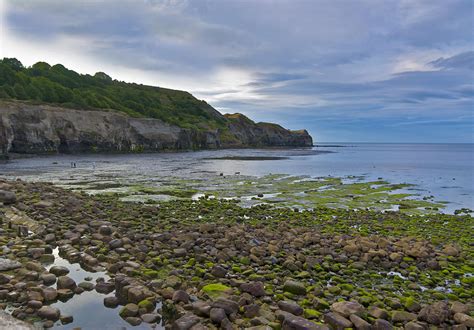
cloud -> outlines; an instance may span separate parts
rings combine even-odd
[[[434,61],[430,62],[430,64],[438,68],[449,69],[465,69],[474,70],[474,51],[467,51],[469,52],[464,52],[456,55],[449,58],[444,58],[442,57]]]
[[[444,123],[445,127],[437,132],[441,141],[448,137],[454,141],[469,136],[467,128],[460,130],[456,120],[472,118],[473,96],[473,2],[468,0],[420,0],[304,1],[265,0],[252,2],[203,0],[199,1],[155,0],[94,1],[84,0],[69,2],[49,0],[11,0],[2,2],[1,12],[0,56],[17,57],[28,65],[40,60],[62,64],[81,72],[105,71],[117,79],[188,90],[218,108],[230,112],[243,112],[258,120],[277,121],[292,128],[307,127],[317,139],[324,139],[337,135],[341,141],[357,135],[367,140],[377,140],[381,130],[388,130],[410,119],[412,131],[404,131],[404,138],[423,141],[435,139],[433,134],[420,135],[421,127],[433,122]],[[351,121],[358,133],[344,131]]]

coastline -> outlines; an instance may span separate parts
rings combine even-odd
[[[196,150],[250,147],[313,147],[313,139],[306,130],[291,131],[275,124],[261,122],[257,124],[240,113],[226,116],[217,113],[222,122],[219,127],[209,126],[204,122],[195,122],[196,127],[182,127],[154,118],[137,118],[115,111],[81,110],[49,105],[34,105],[27,103],[1,101],[0,106],[0,154],[6,155],[10,153],[31,154],[105,152],[137,153],[182,150]]]
[[[32,158],[55,156],[98,156],[102,155],[106,156],[111,155],[131,155],[152,154],[189,153],[193,153],[203,151],[217,151],[250,150],[254,149],[271,151],[278,150],[284,151],[287,150],[312,150],[319,154],[332,153],[332,151],[320,151],[314,150],[315,146],[257,146],[238,146],[217,148],[189,149],[168,149],[156,151],[126,152],[115,151],[87,152],[57,153],[58,152],[44,153],[9,153],[6,158],[1,158],[1,157],[6,155],[0,155],[0,159],[1,160],[8,160]]]
[[[62,275],[58,277],[63,291],[57,290],[70,304],[86,287],[99,292],[113,292],[117,300],[108,299],[103,308],[116,307],[116,319],[133,324],[164,318],[167,324],[180,329],[185,322],[210,326],[217,321],[203,310],[223,308],[222,322],[248,327],[254,318],[266,319],[270,326],[286,326],[291,323],[323,328],[356,322],[364,324],[425,325],[470,324],[469,307],[472,273],[468,260],[472,260],[468,230],[473,217],[440,214],[419,218],[396,212],[386,213],[320,208],[302,212],[289,208],[274,208],[266,205],[244,210],[233,201],[206,199],[164,202],[154,205],[123,202],[113,195],[90,196],[62,189],[47,183],[2,180],[1,187],[15,194],[15,201],[11,200],[1,209],[7,217],[2,223],[3,229],[2,239],[13,242],[4,257],[15,264],[14,270],[2,275],[4,293],[16,290],[11,284],[31,277],[39,292],[45,292],[44,280],[51,274],[43,269],[42,263],[54,263],[56,258],[48,252],[58,246],[62,256],[68,260],[79,262],[87,269],[106,269],[111,279],[89,284],[71,282]],[[27,309],[35,295],[18,304],[12,314],[28,319],[39,313],[44,325],[49,326],[59,319],[74,322],[74,315],[63,315],[45,300],[42,309]],[[32,237],[17,237],[18,226],[34,226]],[[21,302],[22,290],[16,298]]]

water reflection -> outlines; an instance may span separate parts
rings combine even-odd
[[[103,299],[109,296],[113,296],[114,292],[107,294],[101,294],[94,290],[90,291],[85,291],[79,295],[75,295],[70,299],[64,302],[60,301],[54,302],[51,306],[58,308],[62,315],[73,315],[73,323],[62,325],[59,320],[55,325],[53,329],[79,329],[77,328],[96,330],[139,329],[165,329],[160,325],[152,325],[144,323],[137,326],[132,326],[122,319],[119,315],[120,306],[114,309],[105,307],[103,303]],[[93,272],[83,269],[79,263],[71,263],[59,255],[59,249],[55,248],[53,251],[55,258],[54,264],[48,266],[48,270],[53,266],[63,266],[69,269],[67,276],[71,277],[77,284],[87,279],[95,283],[98,278],[102,278],[106,281],[111,278],[103,271]]]

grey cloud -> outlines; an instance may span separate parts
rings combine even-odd
[[[469,52],[464,52],[448,58],[440,58],[429,63],[438,68],[453,69],[467,69],[474,70],[474,51],[467,51]]]
[[[99,62],[156,74],[158,85],[161,73],[198,81],[212,80],[214,74],[223,68],[246,72],[250,78],[239,86],[202,86],[193,91],[200,97],[213,99],[215,106],[251,114],[259,120],[269,115],[288,123],[323,120],[349,121],[348,117],[383,120],[400,118],[406,113],[417,113],[417,121],[464,116],[472,111],[474,92],[473,79],[474,61],[473,2],[469,0],[380,1],[376,0],[347,1],[343,0],[293,1],[274,0],[250,1],[229,0],[171,1],[146,0],[102,1],[8,1],[5,23],[16,38],[48,43],[61,38],[83,38],[91,41],[85,50]],[[398,60],[421,61],[418,56],[423,56],[432,71],[412,71],[393,74]]]
[[[282,105],[280,111],[295,113],[297,108],[298,115],[302,115],[315,118],[322,118],[335,117],[347,115],[369,118],[374,116],[397,117],[401,112],[417,111],[419,115],[430,116],[436,116],[443,115],[443,110],[450,109],[450,113],[444,112],[448,116],[472,113],[471,107],[474,102],[474,83],[470,72],[453,72],[440,69],[436,71],[420,72],[409,72],[393,75],[390,79],[365,83],[335,83],[304,79],[291,81],[286,85],[279,87],[270,86],[264,83],[265,79],[255,82],[256,92],[265,95],[275,96],[288,95],[286,107]],[[238,106],[246,108],[251,105],[248,101],[238,103],[238,101],[228,102],[224,100],[218,105],[234,107]],[[315,106],[315,102],[300,103],[299,99],[311,97],[322,100],[326,103],[322,106]],[[458,63],[459,54],[444,60],[448,63]]]

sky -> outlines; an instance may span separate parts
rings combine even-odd
[[[276,122],[290,129],[307,128],[316,142],[474,142],[474,0],[286,0],[224,0],[133,0],[127,1],[65,0],[0,0],[0,57],[15,57],[28,66],[40,61],[62,65],[81,73],[106,72],[115,79],[189,91],[198,98],[205,100],[223,113],[241,112],[256,121]]]

